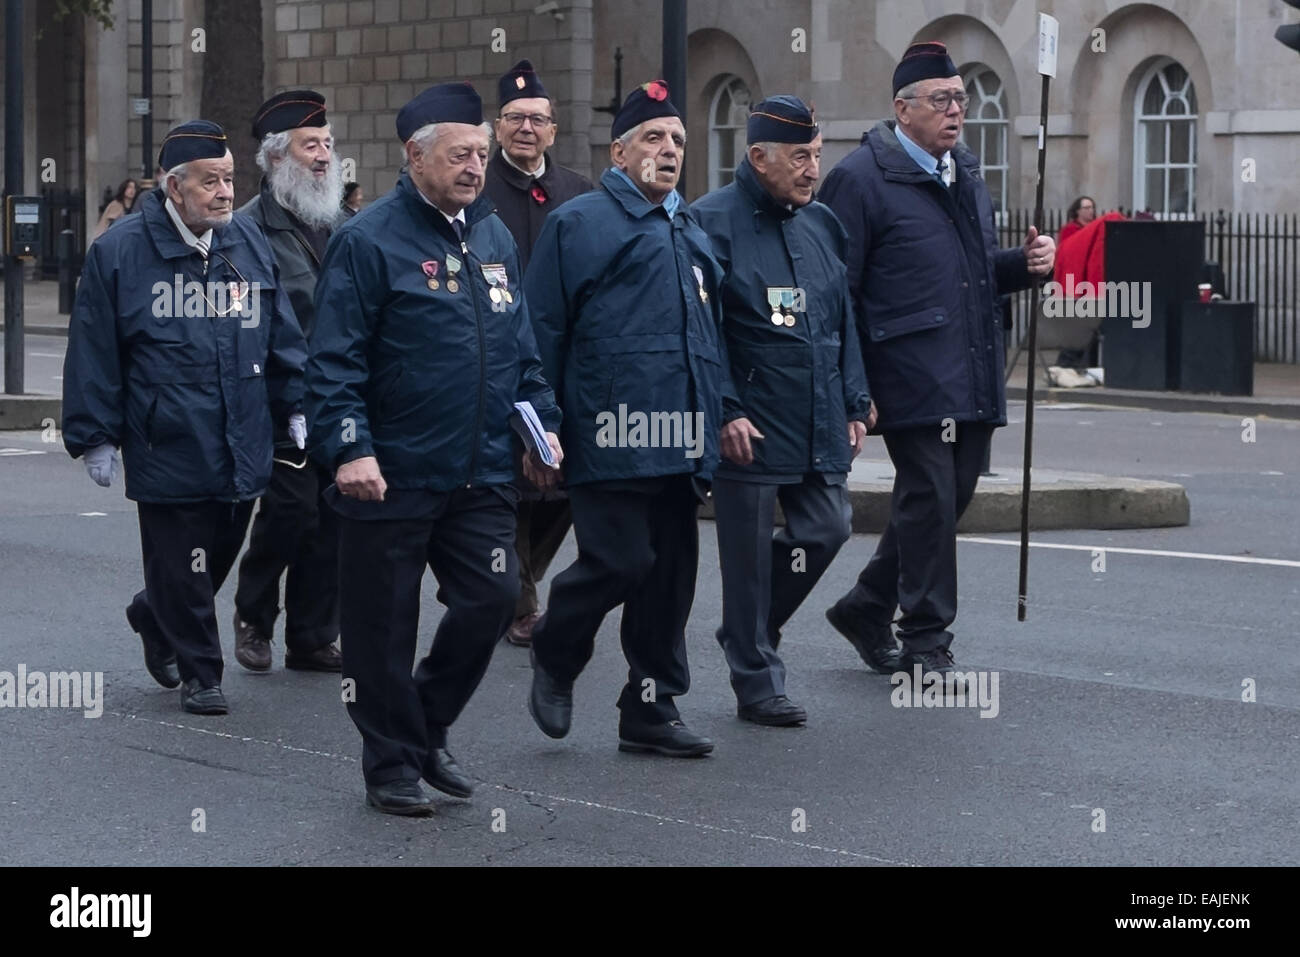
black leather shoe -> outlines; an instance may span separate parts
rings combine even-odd
[[[453,756],[444,748],[431,749],[423,769],[423,779],[433,787],[444,793],[461,798],[469,798],[473,792],[473,784],[470,778],[460,769]]]
[[[536,660],[535,653],[530,651],[533,675],[528,704],[529,712],[537,725],[547,736],[558,739],[566,736],[570,728],[572,712],[572,682],[563,682],[549,675]]]
[[[829,623],[851,643],[863,661],[873,670],[882,674],[891,674],[899,669],[900,652],[889,624],[873,624],[860,620],[845,608],[842,599],[824,613]]]
[[[179,687],[181,682],[175,654],[170,649],[165,638],[152,623],[146,625],[145,616],[136,614],[134,602],[126,607],[126,615],[129,625],[142,639],[146,669],[156,682],[164,688],[173,689]]]
[[[203,715],[228,715],[228,705],[219,686],[204,688],[199,684],[198,679],[187,680],[181,690],[181,701],[183,709],[189,713]]]
[[[293,670],[338,673],[342,673],[342,660],[341,653],[336,644],[331,643],[308,653],[302,653],[287,651],[284,662],[286,669]]]
[[[233,622],[235,637],[235,658],[240,665],[251,672],[260,673],[270,672],[272,665],[272,659],[270,647],[270,639],[259,631],[255,626],[244,620],[236,609]]]
[[[620,722],[619,735],[619,750],[628,752],[655,753],[672,757],[698,757],[709,753],[715,748],[712,741],[689,730],[680,719],[659,725],[639,725],[627,722]]]
[[[793,726],[803,724],[807,717],[806,712],[784,695],[780,695],[747,705],[738,706],[737,713],[740,719],[767,726]]]
[[[421,789],[418,781],[410,780],[399,780],[383,784],[366,787],[366,804],[384,813],[402,816],[426,816],[432,814],[434,810],[432,799]]]
[[[966,681],[966,676],[957,669],[953,656],[949,649],[943,647],[921,652],[903,651],[897,670],[906,673],[910,679],[915,679],[916,667],[920,667],[921,680],[923,688],[936,680],[941,683],[946,694],[955,694],[959,687],[965,693],[969,686]]]

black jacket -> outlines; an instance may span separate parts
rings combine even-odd
[[[724,329],[735,395],[724,395],[724,422],[746,416],[766,438],[753,442],[754,463],[744,467],[723,459],[716,474],[741,479],[759,476],[800,476],[809,472],[846,473],[851,465],[848,420],[868,421],[869,402],[843,258],[846,239],[843,228],[828,208],[817,201],[791,211],[768,195],[746,158],[736,169],[734,182],[697,200],[690,208],[711,240],[714,255],[724,269],[723,296]],[[770,298],[784,289],[802,294],[786,312],[795,319],[793,325],[773,325]]]
[[[310,337],[315,315],[314,296],[320,265],[319,259],[295,226],[290,216],[275,199],[264,177],[260,193],[238,210],[257,223],[268,240],[280,272],[281,283],[288,293],[296,317],[305,337]]]
[[[861,144],[829,173],[818,195],[842,222],[850,238],[846,260],[871,392],[878,409],[878,431],[941,424],[946,417],[958,422],[1006,423],[1003,334],[999,296],[1026,288],[1032,283],[1022,249],[998,249],[991,201],[975,156],[962,145],[951,150],[958,174],[954,189],[947,188],[917,165],[898,141],[892,121],[884,121],[865,134]]]
[[[533,178],[506,163],[498,147],[487,165],[484,192],[497,207],[497,213],[512,234],[518,247],[521,266],[526,272],[532,251],[547,215],[569,199],[593,189],[593,184],[580,174],[558,165],[550,156],[546,156],[546,171],[537,181],[545,199],[541,203],[533,194]]]

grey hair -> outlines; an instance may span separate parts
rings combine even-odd
[[[910,99],[916,97],[919,92],[920,85],[922,81],[915,81],[900,89],[894,98]]]
[[[256,164],[264,172],[269,173],[275,162],[287,155],[291,140],[289,130],[266,134],[262,139],[255,157]]]
[[[167,192],[171,180],[183,181],[187,173],[187,164],[181,163],[165,172],[160,180],[160,184],[164,192]]]
[[[640,133],[647,120],[631,128],[617,138],[617,141],[626,148],[629,143]],[[684,144],[686,140],[686,132],[683,130],[682,138]]]
[[[772,163],[776,159],[778,144],[774,142],[763,141],[750,144],[747,149],[758,147],[763,149],[767,161]]]
[[[414,143],[416,147],[422,154],[427,152],[436,141],[442,124],[432,123],[419,128],[407,139],[406,143]],[[486,133],[490,147],[493,139],[491,123],[484,122],[477,128]]]

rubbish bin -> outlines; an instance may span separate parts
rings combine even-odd
[[[1252,302],[1212,301],[1207,303],[1189,302],[1181,304],[1179,390],[1195,392],[1211,392],[1229,395],[1253,395],[1253,376],[1256,304]]]

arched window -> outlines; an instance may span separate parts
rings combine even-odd
[[[751,100],[751,94],[746,84],[739,77],[729,76],[719,83],[709,114],[709,153],[708,157],[709,191],[726,185],[732,181],[735,169],[745,155],[747,122]]]
[[[1166,214],[1189,214],[1195,211],[1196,137],[1197,102],[1194,87],[1186,70],[1176,62],[1167,60],[1153,66],[1137,87],[1135,106],[1134,209]]]
[[[965,88],[970,99],[963,130],[963,140],[978,159],[995,211],[1002,212],[1006,211],[1009,168],[1007,141],[1009,125],[1003,84],[995,73],[986,67],[974,67],[965,80]]]

